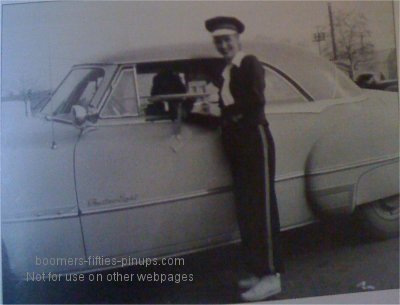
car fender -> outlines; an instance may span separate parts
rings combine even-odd
[[[382,198],[398,193],[398,178],[396,178],[396,165],[398,169],[398,123],[397,119],[398,105],[394,100],[385,99],[377,100],[368,96],[365,100],[356,103],[336,105],[323,112],[318,127],[321,131],[317,140],[311,148],[306,164],[306,186],[308,199],[314,209],[325,214],[349,214],[353,212],[356,205]]]
[[[72,267],[35,264],[37,258],[84,257],[84,248],[79,217],[79,211],[76,199],[73,160],[74,147],[80,131],[70,124],[52,122],[44,118],[37,117],[21,120],[12,115],[15,109],[6,109],[4,116],[4,126],[1,133],[2,147],[2,171],[8,175],[2,175],[2,240],[7,250],[7,254],[10,270],[21,279],[27,272],[62,271]],[[52,126],[53,125],[54,137],[52,138]],[[51,145],[53,138],[55,145]]]
[[[354,204],[355,206],[375,201],[380,199],[389,197],[395,195],[399,193],[399,159],[397,158],[392,159],[394,160],[390,160],[386,163],[373,168],[363,173],[359,178],[355,186],[354,199]],[[376,188],[377,184],[381,187]]]

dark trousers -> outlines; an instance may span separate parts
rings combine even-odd
[[[231,168],[233,177],[235,201],[237,216],[247,268],[258,277],[278,272],[283,272],[283,265],[281,259],[279,237],[280,231],[279,216],[274,184],[275,172],[275,151],[274,142],[267,123],[255,125],[240,123],[232,123],[222,127],[222,140]]]

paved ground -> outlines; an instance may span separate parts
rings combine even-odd
[[[286,271],[282,277],[283,283],[283,293],[272,300],[287,299],[367,291],[399,288],[399,241],[395,239],[384,241],[368,241],[352,236],[352,232],[339,222],[333,229],[320,224],[316,224],[289,232],[285,232],[282,236]],[[53,283],[19,283],[12,299],[7,292],[5,302],[28,303],[210,303],[239,303],[238,294],[235,284],[239,269],[240,255],[239,246],[230,246],[224,248],[186,257],[184,267],[150,269],[150,268],[118,270],[118,272],[127,274],[136,273],[193,274],[193,282],[161,284],[141,284],[137,282]],[[103,273],[104,279],[108,273]]]

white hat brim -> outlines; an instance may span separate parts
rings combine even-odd
[[[238,32],[232,29],[218,29],[214,31],[210,34],[213,36],[217,36],[228,35],[238,34]]]

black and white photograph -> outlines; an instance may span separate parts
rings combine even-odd
[[[1,296],[4,304],[234,304],[257,303],[286,304],[399,304],[399,50],[399,1],[43,1],[2,1],[1,6],[1,183]]]

